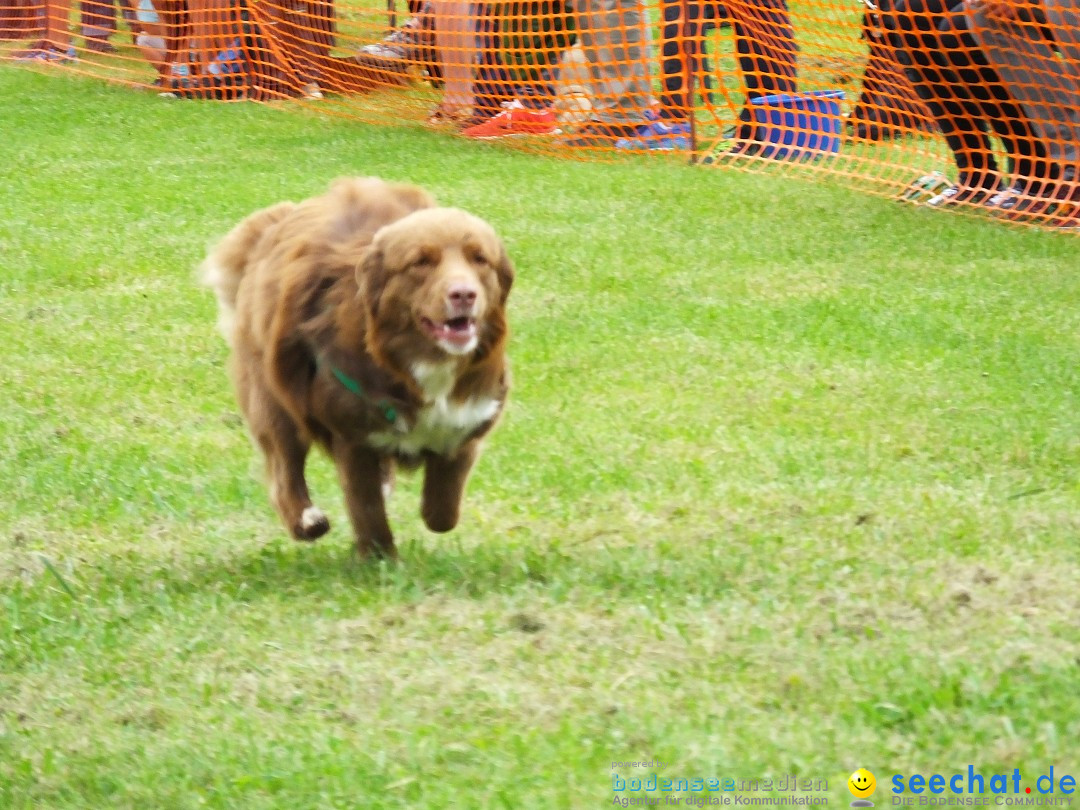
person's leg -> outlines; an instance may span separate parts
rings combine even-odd
[[[951,152],[959,174],[958,181],[963,188],[996,189],[998,182],[998,172],[985,126],[978,118],[978,109],[954,76],[935,61],[934,55],[941,47],[936,25],[945,6],[941,0],[898,0],[882,9],[880,17],[888,32],[888,38],[913,87],[938,126]]]
[[[513,100],[514,90],[509,81],[509,76],[500,53],[500,39],[499,22],[496,4],[484,2],[475,5],[475,65],[473,85],[473,99],[471,121],[475,124],[488,120],[502,111],[504,104]]]
[[[0,3],[0,41],[14,39],[18,39],[22,21],[19,7],[14,3]]]
[[[121,16],[123,20],[128,26],[133,44],[139,32],[139,25],[136,8],[137,0],[117,0]]]
[[[698,72],[704,57],[702,40],[707,25],[705,21],[715,19],[715,4],[710,0],[665,0],[662,6],[663,22],[661,52],[661,76],[663,89],[659,99],[661,119],[685,120],[693,109],[693,100],[688,97],[686,86],[688,74]],[[689,19],[683,20],[683,2]]]
[[[435,40],[435,29],[434,6],[430,0],[410,0],[409,5],[412,15],[398,26],[396,12],[390,15],[391,30],[381,40],[362,45],[353,59],[369,72],[369,78],[380,84],[404,84],[409,81],[410,73],[426,73],[433,86],[441,85],[442,67]]]
[[[515,98],[527,109],[545,109],[551,106],[555,97],[555,78],[559,69],[560,57],[575,41],[572,9],[562,0],[513,0],[505,5],[499,49],[504,55],[513,81]]]
[[[1031,25],[1015,25],[992,16],[982,9],[968,12],[967,19],[973,37],[979,44],[1011,97],[1021,105],[1039,142],[1044,145],[1047,158],[1054,166],[1046,173],[1057,181],[1069,182],[1076,177],[1080,148],[1080,94],[1075,73],[1071,70],[1066,58],[1058,58],[1051,46],[1043,37],[1040,29]],[[1058,2],[1047,3],[1047,20],[1052,31],[1066,40],[1076,34],[1067,28],[1069,17],[1060,15]],[[1058,190],[1049,186],[1042,191],[1053,196]],[[1063,57],[1068,49],[1062,46]]]
[[[995,69],[991,66],[986,54],[967,30],[967,16],[961,6],[952,9],[942,15],[936,25],[941,33],[940,44],[935,56],[963,84],[977,108],[979,117],[988,124],[1001,141],[1010,160],[1015,182],[1035,193],[1050,177],[1051,168],[1046,158],[1046,148],[1035,132],[1026,113],[1010,92]]]
[[[73,54],[72,47],[72,38],[69,25],[69,20],[71,13],[71,0],[45,0],[45,29],[41,43],[43,51],[51,58]]]
[[[89,50],[101,52],[111,52],[115,50],[107,41],[109,37],[116,29],[115,11],[113,5],[114,0],[81,0],[80,7],[80,29]]]
[[[566,9],[561,3],[544,0],[525,0],[498,6],[487,3],[484,14],[477,20],[477,63],[472,124],[460,132],[468,138],[487,139],[523,135],[549,135],[557,128],[553,74],[560,55],[572,41],[566,19]]]
[[[160,84],[162,79],[167,75],[168,67],[165,62],[166,52],[164,38],[145,34],[137,34],[135,42],[136,46],[143,58],[154,68],[158,75]]]
[[[915,92],[908,77],[904,72],[897,53],[882,28],[877,15],[868,12],[863,15],[861,38],[867,43],[869,54],[863,74],[860,92],[848,118],[848,123],[854,136],[860,139],[878,141],[899,136],[906,133],[931,131],[933,124],[925,105]]]
[[[684,76],[693,57],[687,50],[687,42],[683,39],[682,0],[663,0],[661,8],[662,25],[661,36],[661,79],[663,87],[660,97],[660,114],[665,117],[679,117],[688,107],[684,88],[685,80]]]
[[[1057,48],[1060,53],[1063,70],[1061,82],[1065,89],[1059,97],[1055,106],[1063,126],[1059,129],[1065,193],[1073,202],[1080,202],[1080,98],[1080,2],[1076,0],[1045,0],[1049,25],[1053,33]]]
[[[741,17],[733,20],[740,66],[745,78],[748,98],[755,98],[771,94],[796,92],[796,70],[797,48],[786,0],[752,0],[744,5]]]
[[[44,36],[46,12],[39,0],[12,0],[4,5],[4,10],[0,16],[6,19],[6,23],[0,21],[0,40],[21,40]],[[39,39],[30,46],[30,51],[44,47],[44,40]],[[17,58],[18,52],[11,54]],[[30,52],[24,48],[23,53]]]
[[[190,47],[192,70],[198,75],[194,83],[196,97],[221,98],[232,98],[240,94],[243,82],[239,80],[239,72],[234,76],[234,67],[238,58],[241,33],[234,0],[189,0],[191,23]],[[291,46],[296,39],[288,39]]]
[[[474,7],[468,0],[432,0],[435,24],[435,42],[442,66],[444,85],[443,97],[438,108],[437,114],[448,119],[460,120],[471,115],[474,99],[473,76],[475,49],[474,23],[473,19]]]
[[[165,60],[169,76],[180,82],[187,80],[190,75],[191,18],[187,0],[153,0],[158,12],[165,32],[164,37],[166,55]]]
[[[1075,80],[1080,81],[1080,4],[1075,0],[1045,0],[1049,25],[1053,33],[1057,48],[1060,52],[1069,74]]]
[[[335,42],[336,34],[336,12],[334,0],[309,0],[309,7],[311,18],[311,29],[310,34],[313,54],[319,59],[326,59],[330,54]]]
[[[593,85],[593,117],[599,124],[597,134],[618,138],[631,135],[648,120],[646,114],[651,104],[651,97],[646,59],[647,37],[640,0],[582,0],[582,6],[577,12],[578,35],[586,56]]]
[[[168,74],[166,37],[167,29],[151,0],[134,0],[136,5],[132,12],[133,19],[130,24],[134,33],[134,43],[142,55],[154,68],[158,75],[158,85],[164,84],[164,79]]]
[[[796,92],[796,70],[797,48],[786,0],[734,0],[726,4],[735,36],[737,56],[741,74],[746,88],[746,102],[738,117],[739,125],[736,136],[737,140],[745,142],[758,141],[758,134],[750,104],[752,99],[774,94]]]
[[[303,85],[304,93],[310,97],[322,97],[318,83],[322,76],[322,68],[333,41],[333,24],[334,12],[332,0],[284,0],[284,27],[280,31],[280,38],[295,66],[298,79]]]

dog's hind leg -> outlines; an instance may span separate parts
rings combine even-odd
[[[394,491],[396,480],[396,470],[394,460],[389,457],[384,457],[381,461],[381,490],[385,500],[390,498]]]
[[[271,499],[283,523],[295,539],[309,541],[314,540],[327,533],[331,525],[322,510],[312,504],[304,473],[305,464],[311,442],[299,432],[290,416],[275,403],[264,398],[259,400],[249,397],[246,410],[252,434],[265,456]]]
[[[284,432],[276,434],[260,436],[260,443],[266,455],[272,500],[284,524],[296,540],[315,540],[328,532],[330,527],[329,520],[320,508],[312,504],[304,474],[305,463],[310,444],[302,439],[294,432],[290,435]]]
[[[349,516],[355,531],[358,552],[365,557],[382,557],[396,559],[397,553],[385,510],[384,493],[386,462],[378,453],[364,446],[334,445],[333,453]]]

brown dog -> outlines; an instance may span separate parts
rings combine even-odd
[[[231,371],[239,402],[253,436],[266,458],[271,498],[285,525],[298,540],[314,540],[329,530],[329,520],[310,499],[303,471],[311,443],[320,443],[334,460],[361,554],[397,556],[384,505],[396,462],[410,468],[424,465],[421,515],[431,531],[446,532],[457,524],[464,486],[483,437],[495,425],[508,392],[506,301],[515,275],[503,245],[489,224],[461,210],[435,207],[433,199],[421,188],[369,178],[337,180],[326,194],[297,204],[281,203],[248,216],[212,250],[204,265],[204,276],[219,298],[222,330],[232,348]]]

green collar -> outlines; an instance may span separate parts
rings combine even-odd
[[[365,392],[359,382],[323,358],[317,358],[317,365],[326,367],[334,377],[349,391],[360,398],[369,401],[378,408],[386,420],[392,425],[396,425],[399,415],[397,409],[384,401],[372,401]]]

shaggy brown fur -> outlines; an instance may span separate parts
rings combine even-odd
[[[205,278],[219,298],[222,329],[232,348],[231,372],[240,406],[256,443],[266,457],[271,498],[285,526],[299,540],[314,540],[329,530],[328,518],[311,502],[303,470],[311,443],[322,445],[335,462],[361,554],[396,556],[383,502],[397,464],[424,468],[421,514],[430,529],[442,533],[456,526],[464,486],[483,437],[495,424],[508,392],[505,307],[514,272],[501,242],[489,224],[460,210],[435,207],[433,199],[421,188],[369,178],[337,180],[326,194],[297,204],[281,203],[248,216],[212,250],[204,265]]]

